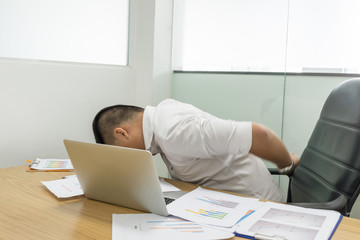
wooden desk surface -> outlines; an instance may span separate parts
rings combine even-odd
[[[72,172],[26,172],[26,166],[15,167],[0,169],[0,239],[12,240],[32,239],[36,240],[43,239],[51,240],[56,239],[68,240],[69,239],[79,240],[84,239],[99,239],[103,240],[112,238],[112,213],[141,213],[138,211],[126,208],[88,199],[82,196],[76,198],[59,200],[42,185],[40,181],[45,181],[59,179],[65,176],[75,174]],[[351,218],[344,217],[332,239],[338,240],[355,239],[360,239],[360,220]],[[173,184],[182,190],[189,191],[197,187],[195,185],[169,180]]]

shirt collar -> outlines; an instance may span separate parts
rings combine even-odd
[[[144,111],[143,118],[143,129],[144,141],[146,150],[150,151],[151,153],[151,144],[153,140],[154,131],[153,126],[153,117],[155,109],[155,107],[150,106],[146,106]]]

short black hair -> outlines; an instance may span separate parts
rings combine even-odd
[[[93,121],[92,126],[95,139],[96,143],[105,144],[112,144],[114,140],[113,130],[121,124],[127,122],[134,120],[138,113],[145,111],[140,107],[128,105],[115,105],[106,107],[99,111],[96,115]]]

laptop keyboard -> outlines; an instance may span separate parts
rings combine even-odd
[[[164,197],[164,198],[166,205],[174,201],[176,199],[170,198]]]

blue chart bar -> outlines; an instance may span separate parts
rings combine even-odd
[[[202,198],[197,198],[198,200],[210,203],[216,205],[229,208],[233,208],[232,209],[238,206],[239,203],[225,200],[216,199],[205,196]]]
[[[207,211],[209,210],[199,209],[199,211],[195,211],[187,209],[185,210],[187,211],[198,215],[214,218],[219,219],[223,219],[227,214],[228,213],[213,210]]]

